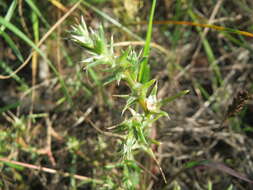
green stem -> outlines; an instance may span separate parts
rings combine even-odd
[[[125,79],[128,85],[132,91],[136,91],[136,89],[135,89],[138,82],[134,80],[133,79],[130,74],[129,71],[125,71]],[[145,98],[142,98],[141,95],[137,95],[139,96],[138,99],[139,105],[141,106],[145,113],[146,115],[148,112],[148,111],[146,103]],[[134,93],[137,94],[138,94],[138,92]]]
[[[125,79],[128,84],[131,90],[132,89],[133,89],[137,82],[133,80],[133,79],[130,74],[129,71],[125,71],[124,76],[125,74]]]

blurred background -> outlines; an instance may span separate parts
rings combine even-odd
[[[136,0],[92,0],[88,1],[64,0],[48,0],[44,1],[28,0],[1,0],[0,5],[0,158],[19,162],[0,162],[0,189],[78,189],[82,190],[95,189],[125,189],[120,186],[122,179],[122,169],[115,167],[120,158],[118,152],[120,141],[116,133],[107,129],[122,121],[121,111],[124,106],[124,100],[112,96],[116,94],[127,94],[129,90],[126,85],[113,83],[105,86],[102,85],[103,74],[96,69],[89,77],[83,69],[84,65],[81,61],[89,56],[69,39],[71,26],[79,23],[82,15],[88,27],[96,30],[101,22],[108,40],[113,36],[116,56],[130,45],[139,53],[144,46],[148,20],[152,1]],[[138,189],[173,189],[177,190],[214,189],[244,190],[253,188],[252,184],[231,176],[231,172],[226,173],[226,169],[217,170],[217,166],[205,168],[193,168],[177,173],[190,161],[211,160],[225,165],[253,180],[253,109],[252,102],[253,80],[253,38],[233,33],[232,29],[253,32],[253,1],[249,0],[158,0],[156,6],[152,36],[151,53],[149,61],[152,77],[158,80],[159,98],[172,96],[182,90],[190,90],[189,94],[175,100],[164,108],[169,114],[171,119],[162,118],[153,127],[153,137],[162,144],[157,147],[156,155],[168,181],[166,185],[159,171],[148,171],[144,168],[152,163],[152,159],[143,159],[148,156],[139,152],[137,159],[143,170]],[[230,33],[205,27],[191,26],[189,22],[214,25],[230,28]],[[40,166],[53,169],[49,171],[38,170]],[[189,23],[175,23],[171,21],[184,21]],[[87,177],[80,179],[74,174]],[[63,176],[62,172],[67,172],[69,176]],[[26,166],[21,163],[31,164]]]

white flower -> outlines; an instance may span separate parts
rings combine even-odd
[[[156,96],[152,95],[150,95],[146,100],[147,109],[152,112],[158,111],[157,110],[157,100]]]

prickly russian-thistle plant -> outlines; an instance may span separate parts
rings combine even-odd
[[[126,117],[123,122],[117,125],[116,129],[120,132],[124,132],[124,139],[122,143],[122,160],[126,165],[133,166],[134,154],[137,150],[143,150],[153,157],[155,159],[154,153],[149,145],[154,142],[149,136],[148,130],[153,123],[162,116],[169,117],[167,112],[161,110],[162,106],[179,96],[186,94],[188,91],[183,91],[173,97],[166,98],[162,100],[157,99],[158,85],[156,79],[152,79],[146,82],[142,83],[138,80],[140,73],[140,66],[144,59],[140,53],[138,54],[131,48],[121,52],[123,53],[119,56],[114,56],[113,39],[112,37],[109,44],[105,37],[103,28],[101,25],[97,31],[87,28],[86,23],[82,17],[81,24],[72,27],[71,36],[73,41],[75,42],[85,49],[90,55],[90,57],[84,60],[85,65],[85,69],[88,73],[91,68],[103,65],[103,71],[110,74],[103,83],[106,84],[116,81],[119,86],[123,80],[127,84],[131,91],[131,93],[126,95],[115,95],[126,99],[126,103],[124,108],[122,111],[122,116],[127,109],[131,113],[131,117]],[[141,109],[137,108],[141,107]]]

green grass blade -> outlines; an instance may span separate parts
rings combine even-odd
[[[17,75],[15,74],[14,75],[13,73],[12,78],[23,87],[21,88],[25,90],[29,89],[29,87],[25,81]],[[8,64],[0,60],[0,66],[3,70],[9,74],[10,74],[14,71],[8,66]]]
[[[30,7],[38,16],[46,26],[47,27],[49,28],[51,26],[49,24],[43,16],[40,11],[36,5],[33,1],[34,0],[25,0],[26,2]]]
[[[20,106],[20,102],[18,101],[19,102],[12,103],[2,107],[0,107],[0,115],[4,112],[5,112],[11,109],[18,108],[16,107]]]
[[[3,24],[0,28],[0,34],[5,40],[9,46],[13,51],[16,55],[18,59],[22,62],[24,61],[24,60],[21,53],[15,44],[15,42],[10,38],[8,34],[4,32],[4,31],[6,27]],[[5,18],[5,20],[9,22],[11,19],[14,13],[17,6],[17,0],[13,0],[11,4],[4,18]]]
[[[143,57],[147,57],[149,56],[150,48],[150,44],[152,36],[152,34],[153,20],[154,16],[156,3],[156,0],[153,0],[152,5],[151,11],[149,19],[148,29],[146,37],[146,41],[143,54]]]
[[[2,159],[0,162],[2,162],[6,165],[12,168],[16,169],[20,171],[23,171],[24,169],[24,167],[14,163],[6,161],[2,161]]]
[[[2,36],[5,40],[8,45],[13,51],[19,60],[19,61],[23,62],[24,60],[24,59],[20,51],[19,50],[19,49],[16,45],[14,41],[12,40],[8,34],[2,31],[2,33],[0,30],[0,36]]]
[[[152,35],[153,20],[155,11],[156,1],[157,0],[153,0],[152,4],[151,11],[149,19],[148,29],[146,37],[146,42],[144,48],[143,57],[146,58],[149,56],[150,48],[150,46]],[[141,62],[140,69],[138,77],[138,81],[142,83],[144,83],[148,81],[149,80],[150,66],[148,64],[148,59],[145,59]]]
[[[148,65],[148,57],[145,57],[141,60],[140,65],[140,69],[138,75],[138,81],[142,83],[146,83],[149,80],[150,76],[150,65]]]
[[[111,17],[98,9],[86,1],[83,0],[82,3],[86,6],[91,9],[99,15],[101,16],[113,24],[121,29],[127,33],[135,39],[137,40],[141,40],[142,41],[143,39],[137,35],[135,34],[127,28]]]
[[[63,54],[63,56],[66,61],[68,66],[71,67],[75,65],[73,61],[72,60],[71,56],[70,56],[67,51],[64,47],[62,48],[61,49],[61,50]]]
[[[241,40],[236,38],[232,35],[226,32],[223,32],[223,35],[230,41],[235,44],[248,50],[252,53],[253,53],[253,48],[248,44],[247,43],[241,36]]]
[[[213,190],[213,186],[211,181],[208,181],[208,190]]]
[[[13,0],[8,10],[6,16],[5,14],[5,19],[6,21],[10,21],[13,15],[17,5],[17,0]],[[0,31],[4,31],[5,30],[5,26],[3,24],[0,28]]]
[[[33,12],[32,13],[32,17],[33,29],[35,43],[36,42],[40,41],[39,40],[39,22],[38,15]]]
[[[2,17],[0,17],[0,24],[4,25],[4,26],[10,30],[20,38],[24,41],[30,46],[38,52],[45,60],[49,61],[46,56],[32,41],[20,30],[15,26],[12,24],[8,22]]]
[[[26,35],[15,26],[12,24],[8,22],[2,17],[0,17],[0,24],[4,25],[4,26],[10,30],[20,38],[24,41],[36,51],[41,55],[44,60],[46,60],[46,61],[52,70],[58,78],[60,82],[64,93],[67,98],[68,102],[72,104],[72,101],[67,89],[65,83],[62,78],[60,74],[58,72],[54,66],[44,53],[29,39]]]
[[[215,63],[216,58],[215,57],[210,44],[206,38],[204,37],[202,32],[201,31],[200,27],[196,27],[196,28],[199,33],[201,37],[204,49],[207,55],[208,59],[210,63],[210,65],[215,75],[215,79],[214,83],[216,87],[220,84],[222,84],[222,76],[218,65],[216,64]],[[188,9],[188,13],[192,19],[196,22],[198,21],[195,15],[191,9]]]
[[[171,36],[170,40],[172,44],[172,49],[176,49],[177,45],[179,41],[182,37],[183,32],[182,27],[181,25],[176,25],[173,27],[175,27],[173,31],[171,31]],[[181,17],[185,15],[186,15],[184,11],[183,12],[181,8],[183,3],[182,1],[176,1],[175,4],[175,15],[173,16],[173,20],[183,20],[185,19]]]
[[[208,100],[210,97],[211,95],[207,92],[209,91],[204,90],[206,89],[200,84],[202,83],[200,83],[196,80],[194,80],[193,83],[195,88],[200,90],[202,97],[206,100]]]
[[[101,80],[97,73],[91,68],[89,68],[88,71],[91,77],[94,81],[96,85],[101,86],[102,86]]]

